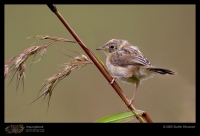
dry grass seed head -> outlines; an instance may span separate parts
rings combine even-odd
[[[39,90],[38,96],[34,101],[29,104],[30,105],[35,102],[40,98],[43,96],[44,97],[42,102],[42,104],[48,94],[48,105],[46,113],[48,111],[50,102],[50,99],[52,95],[52,93],[57,84],[67,76],[74,70],[81,67],[86,65],[87,64],[92,64],[92,63],[85,55],[81,55],[81,56],[74,57],[72,61],[67,63],[62,64],[61,66],[65,67],[63,68],[65,69],[61,72],[57,74],[55,74],[52,76],[46,79],[47,81],[40,91]],[[39,96],[39,94],[44,87],[45,89],[45,91],[41,94]]]
[[[47,35],[38,35],[34,36],[31,36],[26,39],[35,38],[41,38],[38,40],[43,40],[50,39],[48,40],[58,41],[65,42],[78,43],[76,41],[63,38],[55,37],[51,37]]]

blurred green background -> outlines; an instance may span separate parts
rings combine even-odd
[[[158,75],[142,83],[139,87],[134,104],[136,108],[147,112],[154,122],[195,122],[196,118],[195,111],[195,38],[195,5],[56,5],[61,14],[90,50],[105,63],[106,55],[102,52],[94,50],[104,44],[109,40],[115,38],[128,40],[129,42],[138,47],[154,66],[168,68],[178,73],[174,76],[168,76]],[[70,49],[85,54],[78,44],[57,42],[47,48],[47,52],[40,62],[33,64],[30,73],[30,64],[33,58],[29,58],[26,63],[27,66],[25,84],[25,92],[23,93],[21,84],[16,94],[16,76],[8,88],[7,87],[11,77],[5,81],[5,122],[93,122],[105,116],[116,113],[128,111],[126,106],[97,68],[93,65],[89,65],[81,69],[76,70],[58,84],[53,92],[48,112],[46,115],[47,101],[42,104],[42,99],[25,108],[23,108],[35,99],[47,78],[61,71],[60,64],[70,61],[70,58],[63,55],[60,51],[72,56],[78,56],[74,53],[63,49]],[[46,5],[5,5],[5,60],[21,53],[33,43],[37,39],[26,39],[27,37],[35,35],[46,35],[71,39],[73,38],[54,14],[50,10]],[[116,80],[128,98],[132,97],[135,86],[131,84],[126,84]],[[49,41],[38,41],[33,45],[40,45]],[[38,54],[35,60],[39,59],[41,55]]]

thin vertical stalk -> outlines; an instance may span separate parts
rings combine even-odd
[[[47,5],[51,10],[51,11],[55,13],[55,14],[60,20],[70,33],[82,48],[92,61],[99,70],[107,80],[110,83],[112,80],[113,79],[111,75],[109,74],[108,73],[102,66],[97,59],[93,54],[86,46],[81,40],[78,36],[69,25],[61,15],[58,11],[55,5],[53,4],[47,4]],[[129,101],[123,93],[123,92],[119,86],[115,81],[112,85],[111,83],[111,85],[116,92],[127,106],[131,111],[137,109],[132,105],[133,104],[129,105]],[[140,123],[145,123],[145,120],[143,118],[147,117],[145,116],[141,117],[136,115],[136,116]],[[152,120],[150,119],[146,119],[147,122],[152,122]]]

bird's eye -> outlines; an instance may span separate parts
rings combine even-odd
[[[114,45],[111,45],[110,48],[113,49],[114,47]]]

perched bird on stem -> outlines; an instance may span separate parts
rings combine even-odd
[[[102,50],[106,55],[107,56],[106,63],[108,69],[111,73],[113,77],[113,79],[111,83],[112,85],[115,79],[119,79],[124,82],[129,83],[136,84],[136,89],[134,92],[133,97],[129,100],[129,104],[132,104],[134,100],[138,87],[141,81],[153,76],[158,73],[164,75],[172,75],[176,74],[176,73],[168,69],[163,68],[159,68],[151,65],[150,61],[144,56],[136,46],[134,46],[126,40],[117,39],[114,39],[110,40],[104,45],[96,49],[97,50]]]

